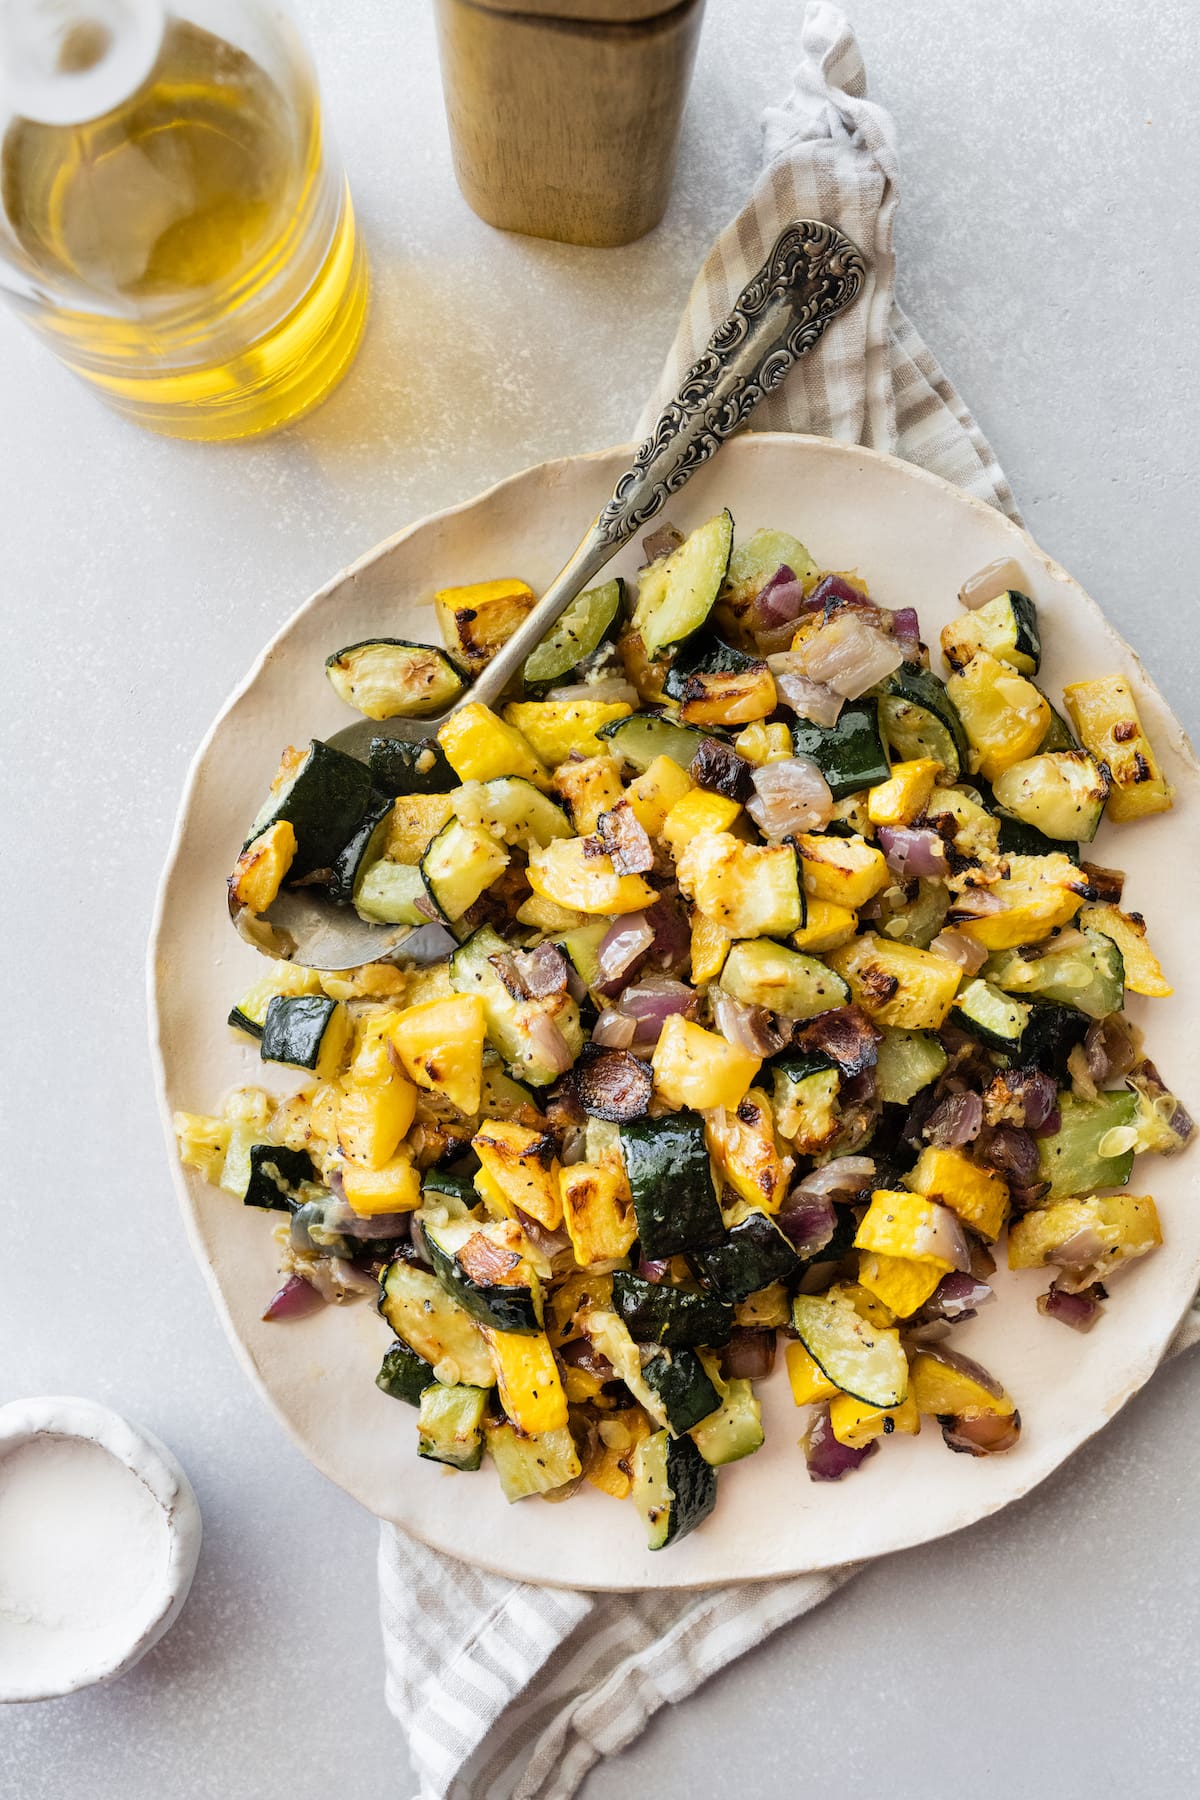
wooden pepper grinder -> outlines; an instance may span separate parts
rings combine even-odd
[[[635,240],[657,224],[665,209],[673,172],[679,127],[703,15],[702,0],[436,0],[439,49],[456,174],[465,199],[482,219],[500,228],[582,245],[611,247]]]

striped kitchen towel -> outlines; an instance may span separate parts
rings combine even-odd
[[[781,1626],[812,1609],[855,1571],[851,1568],[777,1582],[681,1591],[596,1594],[508,1581],[449,1558],[384,1525],[378,1555],[388,1703],[404,1729],[422,1800],[569,1800],[595,1761],[628,1745],[660,1705],[684,1699],[709,1677]],[[796,217],[819,217],[844,229],[865,254],[870,270],[866,295],[755,412],[755,427],[815,432],[899,454],[1018,517],[1007,482],[978,426],[894,299],[893,220],[899,196],[895,127],[887,111],[866,98],[864,69],[856,40],[840,10],[823,2],[807,7],[792,92],[765,115],[765,165],[746,208],[717,239],[698,276],[658,386],[637,426],[646,430],[784,226]],[[1171,1350],[1200,1338],[1200,1314],[1193,1310]]]

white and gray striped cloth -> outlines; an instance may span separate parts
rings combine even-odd
[[[509,1581],[437,1553],[386,1525],[382,1527],[379,1568],[388,1704],[404,1728],[423,1800],[569,1800],[594,1762],[630,1743],[661,1704],[682,1700],[719,1669],[822,1600],[855,1571],[851,1568],[778,1582],[681,1591],[596,1594]],[[1018,517],[1006,479],[974,420],[894,298],[893,220],[899,197],[895,126],[886,110],[866,99],[864,69],[856,40],[840,10],[820,0],[806,9],[793,91],[765,114],[765,165],[746,208],[716,241],[699,274],[658,385],[636,429],[646,430],[784,226],[796,217],[817,217],[840,226],[865,253],[870,269],[867,293],[755,414],[755,427],[817,433],[899,454]],[[1194,1309],[1172,1346],[1173,1352],[1200,1338],[1200,1315]]]

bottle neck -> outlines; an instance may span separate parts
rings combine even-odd
[[[158,57],[166,22],[164,0],[0,0],[0,102],[4,113],[54,125],[72,125],[99,117],[121,104],[146,81]]]

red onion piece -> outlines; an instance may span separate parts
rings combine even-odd
[[[1121,1013],[1092,1021],[1087,1030],[1084,1040],[1084,1054],[1088,1072],[1098,1087],[1124,1076],[1132,1070],[1137,1059],[1132,1033],[1134,1029]]]
[[[746,613],[745,621],[752,632],[774,628],[796,620],[806,608],[803,582],[798,580],[793,570],[786,564],[780,566],[759,591]]]
[[[748,1379],[752,1381],[766,1378],[772,1372],[776,1351],[776,1331],[768,1328],[735,1328],[722,1356],[722,1372],[727,1379]]]
[[[1088,1333],[1099,1320],[1102,1310],[1100,1299],[1096,1295],[1094,1286],[1079,1293],[1068,1293],[1053,1282],[1047,1293],[1037,1298],[1037,1309],[1043,1316],[1054,1319],[1081,1333]]]
[[[789,1196],[778,1214],[776,1222],[801,1257],[808,1260],[818,1255],[832,1240],[837,1226],[836,1210],[831,1200],[821,1194],[813,1194],[802,1185]]]
[[[618,874],[643,874],[654,867],[654,851],[649,836],[628,800],[621,800],[616,806],[600,815],[598,822],[598,832]]]
[[[836,1481],[860,1467],[863,1462],[878,1449],[879,1439],[874,1439],[864,1446],[857,1449],[841,1444],[833,1434],[828,1407],[824,1405],[814,1419],[804,1441],[805,1458],[810,1479],[817,1481]]]
[[[262,1316],[263,1320],[272,1322],[303,1317],[322,1307],[325,1303],[324,1298],[310,1283],[297,1274],[292,1274],[272,1298]]]
[[[567,990],[569,967],[566,957],[557,945],[547,941],[540,944],[530,951],[516,951],[512,953],[512,962],[529,996],[533,998],[544,998]]]
[[[339,1171],[335,1170],[330,1175],[330,1186],[333,1190],[336,1179],[338,1198],[324,1209],[324,1224],[326,1228],[343,1236],[361,1240],[380,1240],[395,1241],[409,1236],[412,1219],[410,1212],[370,1215],[358,1215],[342,1197],[344,1192]]]
[[[587,986],[582,977],[570,962],[567,963],[566,990],[570,997],[577,1003],[586,999],[588,993]]]
[[[976,939],[952,928],[947,928],[938,933],[929,946],[930,950],[962,968],[968,977],[975,975],[988,958],[988,950]]]
[[[972,1091],[951,1092],[940,1100],[925,1122],[923,1134],[927,1141],[941,1148],[959,1148],[972,1141],[978,1136],[983,1124],[983,1104],[980,1096]]]
[[[821,1052],[837,1063],[844,1077],[851,1078],[877,1063],[877,1047],[881,1035],[857,1006],[852,1004],[844,1007],[831,1009],[802,1026],[797,1035],[800,1046],[805,1050]]]
[[[609,995],[617,991],[625,976],[655,943],[655,932],[643,911],[618,917],[609,928],[599,947],[598,962],[602,979],[597,985],[600,992]]]
[[[1028,1131],[1010,1123],[1001,1123],[992,1128],[986,1140],[981,1140],[979,1154],[980,1160],[992,1169],[1021,1186],[1028,1186],[1038,1179],[1039,1159],[1036,1141]]]
[[[744,804],[753,793],[752,776],[754,767],[731,746],[712,738],[705,738],[689,766],[688,773],[697,786]]]
[[[639,1261],[637,1273],[644,1279],[656,1285],[664,1281],[668,1276],[670,1269],[670,1261],[657,1259],[647,1259],[643,1257]]]
[[[642,545],[647,564],[651,563],[662,557],[670,554],[683,543],[684,537],[671,523],[664,521],[654,531],[643,538]]]
[[[1003,1453],[1014,1448],[1019,1440],[1021,1427],[1019,1414],[1015,1412],[1009,1415],[985,1414],[972,1418],[957,1418],[942,1426],[943,1441],[952,1450],[977,1456]]]
[[[799,1185],[806,1195],[837,1195],[844,1199],[855,1199],[869,1194],[876,1182],[876,1163],[872,1157],[864,1155],[846,1155],[833,1159],[809,1172]]]
[[[747,805],[747,810],[767,839],[778,840],[823,827],[832,815],[834,802],[828,783],[816,763],[809,758],[796,756],[769,763],[755,770],[752,777],[755,793]]]
[[[899,608],[892,613],[892,628],[894,637],[902,652],[905,661],[918,661],[921,654],[920,624],[917,612],[912,608]]]
[[[530,1041],[530,1047],[539,1062],[556,1074],[565,1073],[573,1064],[574,1058],[554,1020],[543,1011],[531,1008],[526,1018],[525,1028]]]
[[[829,617],[838,610],[848,608],[852,610],[877,614],[879,610],[866,593],[839,574],[830,573],[823,576],[808,598],[807,610],[824,612]]]
[[[378,1282],[355,1267],[351,1262],[339,1257],[328,1256],[318,1258],[306,1263],[306,1275],[323,1299],[331,1303],[338,1304],[354,1298],[378,1293]]]
[[[985,1122],[994,1126],[1005,1122],[1034,1132],[1043,1125],[1054,1109],[1057,1099],[1057,1089],[1052,1076],[1033,1068],[1005,1070],[996,1075],[983,1094]]]
[[[568,1366],[580,1369],[605,1382],[615,1379],[615,1370],[606,1357],[585,1336],[573,1340],[558,1348],[556,1353],[559,1360]]]
[[[717,987],[710,991],[710,1002],[716,1029],[726,1042],[760,1058],[774,1055],[791,1041],[791,1028],[778,1025],[773,1015],[766,1008],[745,1005]]]
[[[879,826],[876,834],[879,847],[883,852],[889,869],[901,882],[917,877],[939,877],[945,875],[947,868],[944,845],[938,833],[930,828],[916,828],[901,826]]]
[[[677,889],[673,887],[664,891],[654,903],[644,911],[644,918],[653,931],[654,940],[646,960],[668,975],[678,975],[684,970],[690,959],[691,934],[689,921],[679,903]]]
[[[636,1028],[636,1021],[631,1015],[612,1008],[606,1008],[599,1016],[592,1032],[591,1041],[606,1048],[627,1049],[633,1044]]]
[[[1027,1186],[1009,1184],[1009,1198],[1013,1212],[1019,1214],[1035,1208],[1044,1200],[1049,1191],[1050,1184],[1047,1180]]]
[[[953,1321],[961,1321],[974,1316],[979,1307],[995,1299],[993,1288],[970,1272],[957,1270],[944,1275],[920,1315],[922,1321],[938,1319]]]
[[[523,1233],[530,1243],[549,1260],[571,1248],[571,1242],[566,1229],[551,1230],[519,1208],[514,1207],[515,1215]]]
[[[1055,1104],[1045,1118],[1041,1126],[1035,1130],[1034,1135],[1039,1138],[1056,1135],[1061,1129],[1062,1119],[1060,1107]]]
[[[845,698],[826,685],[807,676],[801,668],[798,653],[786,652],[768,657],[768,665],[774,674],[778,699],[802,718],[823,727],[829,727],[837,723]]]
[[[619,1008],[635,1019],[634,1048],[653,1047],[657,1042],[667,1018],[677,1013],[693,1017],[700,999],[693,988],[665,976],[649,976],[635,986],[626,987],[620,996]]]
[[[968,610],[975,610],[1012,588],[1023,590],[1026,579],[1019,564],[1013,558],[999,558],[975,571],[963,584],[958,593],[959,602]]]
[[[627,1049],[596,1049],[588,1045],[575,1069],[575,1086],[581,1106],[592,1116],[611,1122],[624,1122],[645,1116],[653,1089],[650,1068],[635,1058]]]
[[[803,644],[804,672],[809,678],[828,686],[848,700],[856,699],[899,667],[905,658],[895,640],[867,622],[857,611],[841,610]]]
[[[1130,1073],[1131,1079],[1128,1085],[1138,1088],[1152,1101],[1168,1095],[1173,1102],[1173,1110],[1166,1120],[1167,1128],[1179,1141],[1180,1149],[1189,1141],[1195,1129],[1195,1123],[1181,1102],[1170,1092],[1153,1063],[1144,1058]]]
[[[1003,910],[1003,902],[998,894],[986,887],[965,887],[955,898],[947,917],[953,921],[963,919],[967,920],[993,915]]]

